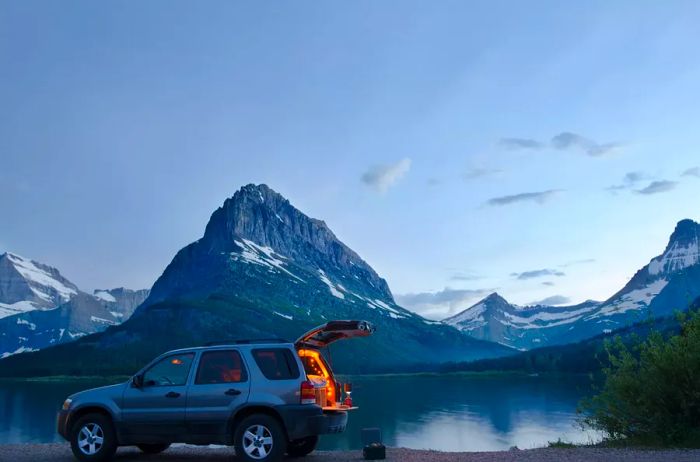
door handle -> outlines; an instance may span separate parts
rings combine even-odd
[[[230,389],[225,392],[226,395],[233,396],[240,395],[241,393],[241,391],[236,389]]]
[[[181,396],[181,394],[173,391],[169,391],[165,396],[165,397],[170,398],[177,398]]]

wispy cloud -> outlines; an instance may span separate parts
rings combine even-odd
[[[545,144],[536,140],[527,138],[508,137],[499,139],[499,145],[507,149],[514,150],[539,150],[544,148],[547,146]]]
[[[467,181],[485,177],[496,175],[504,171],[500,169],[480,168],[471,168],[466,171],[463,175],[463,179]]]
[[[450,277],[451,280],[456,281],[473,281],[483,279],[483,277],[473,273],[457,272]]]
[[[610,153],[621,146],[619,143],[612,142],[606,143],[599,143],[591,139],[575,133],[569,132],[562,132],[552,138],[551,143],[552,147],[560,150],[577,149],[581,150],[587,155],[595,157],[602,156]]]
[[[571,300],[567,297],[562,295],[552,295],[554,296],[547,297],[541,300],[531,302],[530,305],[561,305],[565,304],[570,303]]]
[[[403,158],[397,162],[390,164],[379,165],[371,167],[367,172],[362,175],[361,180],[366,184],[381,193],[385,192],[395,184],[411,169],[411,158]]]
[[[584,264],[587,264],[596,262],[596,259],[592,258],[587,258],[585,259],[573,260],[559,265],[560,268],[566,268],[572,266]]]
[[[551,281],[545,281],[541,283],[542,285],[550,287],[555,286],[555,283]]]
[[[530,138],[507,137],[499,139],[499,145],[504,148],[511,150],[541,150],[549,147],[560,150],[578,150],[592,157],[599,157],[611,153],[621,147],[621,143],[613,142],[600,143],[582,135],[572,132],[564,131],[552,137],[549,143]]]
[[[632,189],[636,187],[640,182],[645,181],[652,179],[650,175],[640,171],[632,171],[634,172],[629,172],[624,176],[621,184],[611,186],[605,189],[613,194],[617,194],[619,192]]]
[[[486,204],[490,206],[501,206],[508,205],[520,202],[535,202],[539,204],[543,204],[555,195],[563,190],[546,190],[548,191],[522,193],[492,198],[488,200]]]
[[[520,280],[525,280],[542,277],[549,276],[555,276],[560,277],[565,276],[565,273],[559,270],[553,269],[541,269],[537,270],[532,270],[519,273],[511,273],[511,276],[516,278]]]
[[[452,289],[447,286],[444,290],[433,292],[411,293],[400,295],[396,295],[396,299],[399,304],[420,314],[433,319],[443,319],[460,311],[467,308],[485,296],[494,291],[494,289]]]
[[[664,180],[657,180],[659,181],[654,181],[647,186],[641,189],[636,190],[637,193],[645,195],[649,195],[661,193],[671,191],[676,187],[678,183],[674,181]]]
[[[700,178],[700,167],[691,167],[693,168],[689,168],[683,172],[681,176],[690,176]]]

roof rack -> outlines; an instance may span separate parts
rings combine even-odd
[[[208,342],[203,345],[206,346],[234,345],[246,344],[253,344],[276,343],[292,343],[287,340],[280,338],[261,338],[259,339],[235,339],[214,341]]]

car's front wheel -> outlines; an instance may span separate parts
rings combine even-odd
[[[117,447],[117,442],[113,424],[110,418],[101,414],[95,413],[93,414],[88,414],[78,419],[72,427],[70,438],[71,448],[74,455],[78,460],[86,462],[107,461],[111,459],[116,451]]]
[[[319,440],[319,436],[310,436],[308,437],[291,441],[287,445],[287,454],[291,457],[303,457],[311,453],[315,449],[317,445]]]
[[[278,420],[273,417],[263,414],[254,414],[242,420],[238,426],[234,438],[235,451],[238,460],[249,462],[276,462],[282,459],[286,450],[286,436]]]
[[[157,454],[162,452],[166,450],[170,447],[170,444],[164,443],[156,443],[152,444],[140,444],[136,446],[143,452],[147,454]]]

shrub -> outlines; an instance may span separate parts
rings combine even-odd
[[[609,440],[638,444],[670,446],[700,446],[700,314],[696,312],[680,316],[681,332],[666,339],[656,331],[643,341],[638,341],[629,348],[618,338],[606,345],[610,366],[604,369],[605,380],[599,394],[583,402],[581,407],[584,414],[583,424],[603,432]]]

